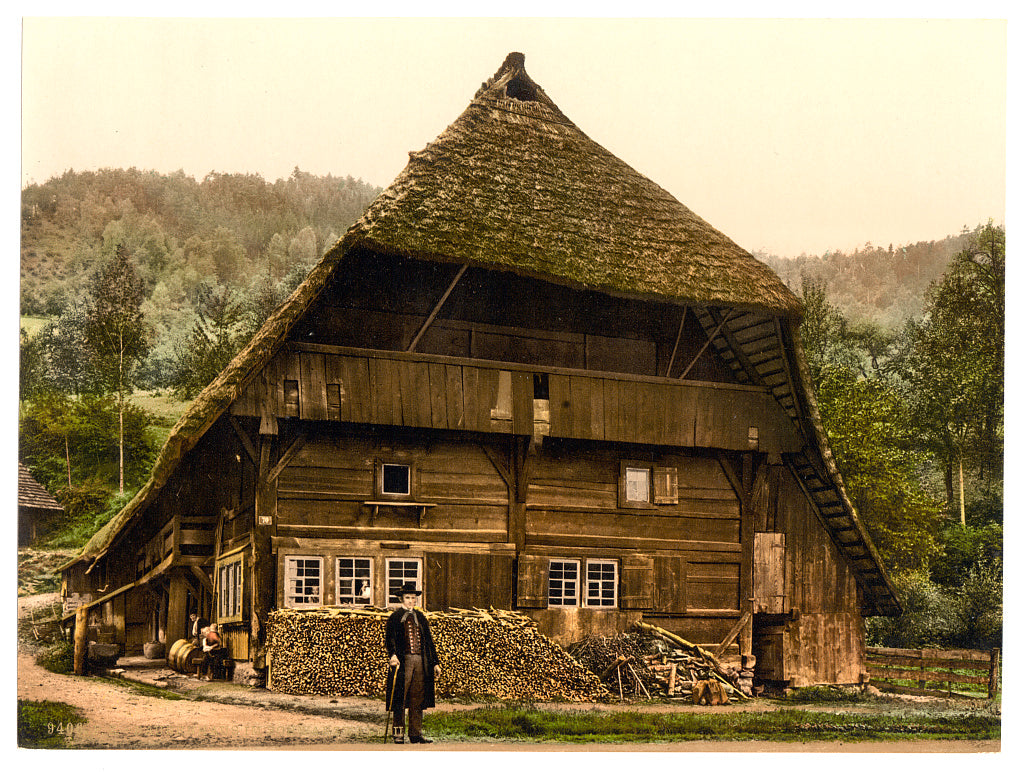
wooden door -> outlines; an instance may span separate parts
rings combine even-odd
[[[753,579],[754,613],[782,614],[786,612],[785,585],[785,534],[766,532],[754,534]]]

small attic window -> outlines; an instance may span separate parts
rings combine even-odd
[[[521,101],[528,101],[533,102],[538,101],[536,86],[521,74],[511,80],[506,86],[506,95],[511,98]]]

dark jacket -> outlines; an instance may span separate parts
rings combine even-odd
[[[404,684],[404,658],[407,652],[407,641],[401,621],[407,609],[399,608],[388,619],[385,632],[385,643],[388,661],[393,654],[398,657],[400,663],[396,677],[394,668],[388,667],[386,691],[385,695],[386,705],[389,710],[399,710],[404,708],[404,688],[393,689],[394,684]],[[440,664],[426,617],[419,609],[414,609],[415,617],[420,627],[423,652],[424,680],[424,695],[423,708],[435,707],[434,675],[434,666]]]
[[[200,617],[196,620],[198,623],[197,631],[193,635],[193,625],[195,624],[191,618],[188,619],[187,636],[189,640],[202,642],[203,637],[202,630],[210,625],[209,621],[202,617]]]

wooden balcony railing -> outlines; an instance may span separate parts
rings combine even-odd
[[[314,421],[332,421],[597,440],[658,445],[780,452],[799,450],[800,442],[792,423],[765,388],[537,366],[421,354],[348,348],[315,344],[293,344],[276,356],[231,407],[232,415],[290,417]],[[536,399],[546,384],[547,399]]]

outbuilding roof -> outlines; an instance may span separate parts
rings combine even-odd
[[[19,461],[18,466],[18,507],[55,512],[63,512],[63,507],[31,474],[27,467]]]

